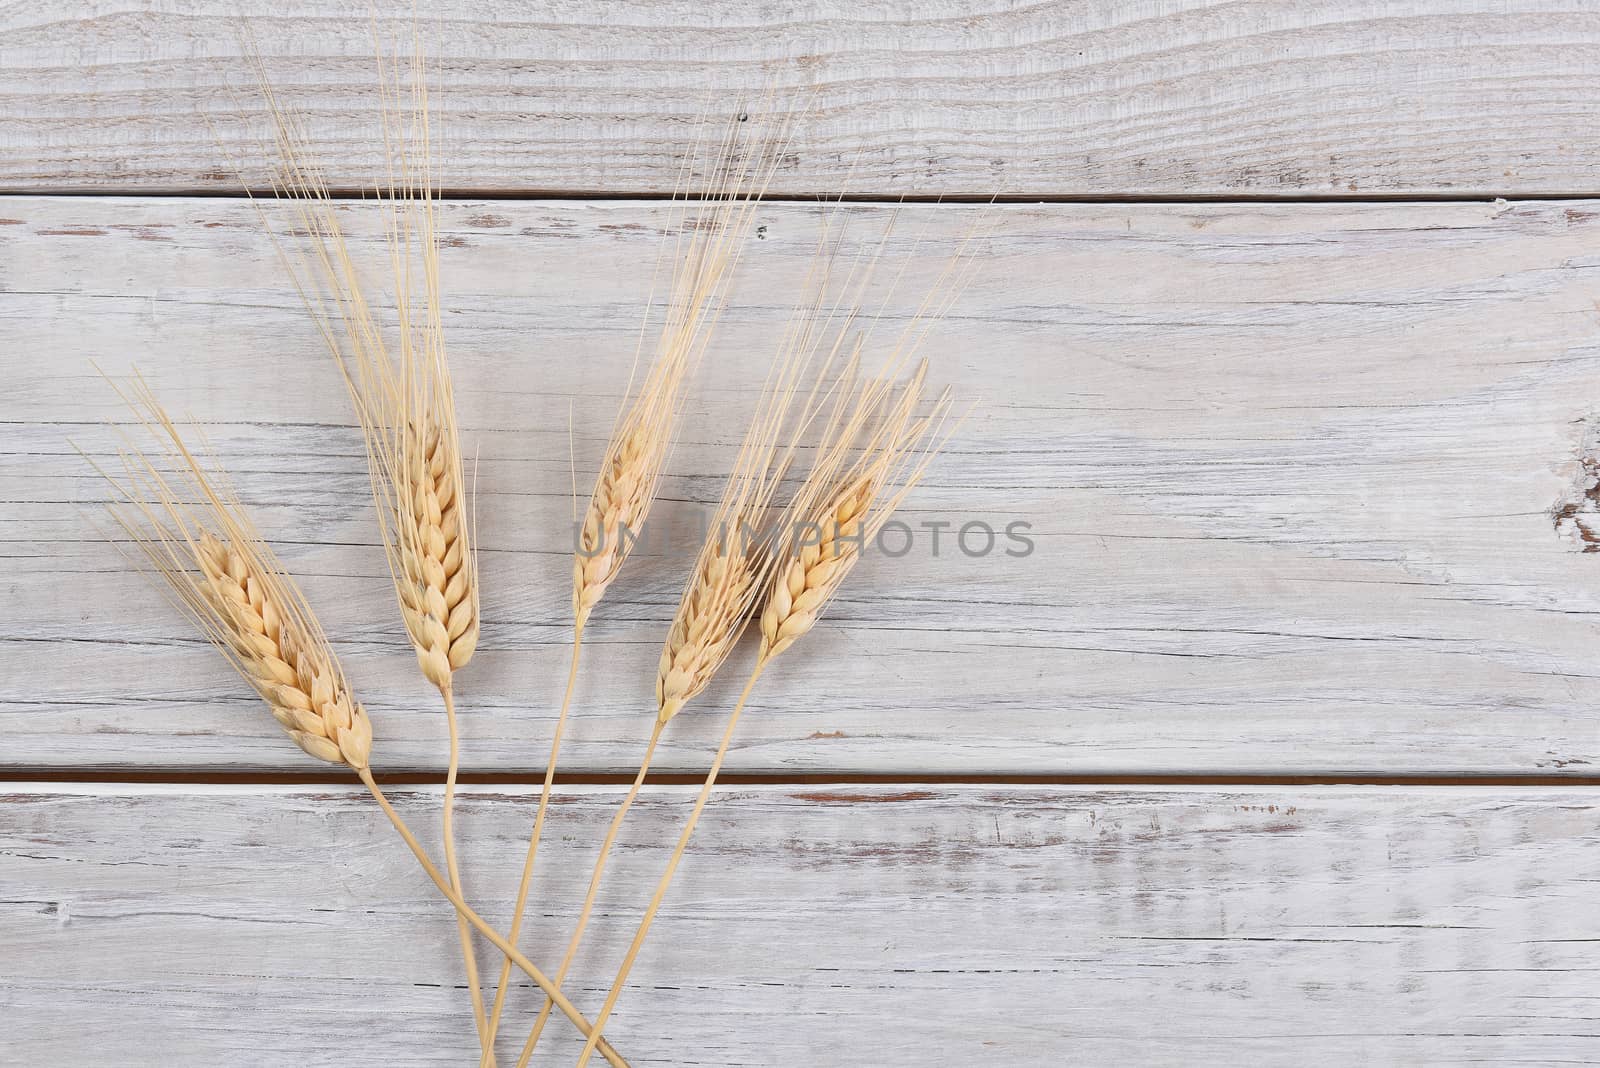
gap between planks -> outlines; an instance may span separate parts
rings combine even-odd
[[[718,787],[929,786],[1127,787],[1138,788],[1195,787],[1370,787],[1393,788],[1600,788],[1600,774],[1456,775],[1400,774],[1396,775],[1105,773],[1070,775],[871,774],[828,772],[811,774],[728,773],[718,775]],[[351,786],[351,776],[337,772],[214,772],[182,769],[104,770],[67,768],[7,769],[0,777],[0,790],[8,784],[226,786]],[[543,772],[460,772],[457,782],[466,785],[536,788],[542,784]],[[557,775],[558,787],[626,787],[632,783],[633,774],[577,773]],[[383,771],[374,772],[381,785],[399,787],[432,786],[441,782],[443,772]],[[703,783],[703,773],[650,773],[647,786],[688,786]]]
[[[848,193],[834,190],[806,193],[768,193],[759,198],[766,203],[926,204],[1149,205],[1364,205],[1481,203],[1497,201],[1534,202],[1582,201],[1600,199],[1600,189],[1528,192],[1511,189],[1481,189],[1458,192],[1409,192],[1344,194],[1274,193],[1243,194],[1227,193],[1162,194],[1110,193],[1074,194],[1010,192],[1002,194],[972,192],[890,195],[879,192]],[[244,200],[302,199],[294,195],[283,196],[269,187],[247,187],[236,191],[185,187],[93,189],[44,186],[0,189],[0,200],[35,198],[157,200],[161,199]],[[438,201],[591,201],[657,203],[684,200],[695,202],[707,199],[707,194],[646,191],[547,189],[532,187],[523,189],[494,189],[440,188],[435,194]],[[328,197],[335,202],[372,200],[378,191],[362,187],[330,187]]]

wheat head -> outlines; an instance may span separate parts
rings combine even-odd
[[[454,672],[469,663],[479,638],[479,588],[452,387],[443,336],[435,189],[430,176],[429,106],[419,53],[413,68],[409,128],[401,128],[400,81],[382,77],[388,182],[375,191],[386,208],[395,323],[389,330],[380,322],[350,254],[338,213],[320,173],[308,160],[304,135],[294,118],[279,106],[264,76],[261,85],[273,117],[279,162],[274,174],[275,192],[291,202],[305,240],[297,257],[285,256],[296,284],[344,378],[362,430],[381,533],[404,622],[424,676],[442,691],[450,689]]]
[[[772,507],[775,495],[809,426],[826,409],[841,372],[835,370],[842,361],[852,366],[856,355],[846,339],[850,316],[830,335],[827,326],[835,321],[840,305],[827,306],[832,252],[825,224],[804,290],[809,295],[797,303],[779,343],[778,355],[763,387],[757,411],[742,443],[720,503],[708,527],[707,536],[687,582],[661,652],[655,688],[659,722],[665,724],[706,687],[729,656],[747,626],[774,561],[773,547],[784,517]]]
[[[399,529],[400,569],[396,584],[404,618],[425,677],[442,689],[450,686],[454,671],[464,666],[474,653],[479,635],[478,591],[460,477],[459,451],[448,446],[453,437],[434,428],[427,432],[408,427],[403,456],[407,468],[404,481],[397,489],[396,525]]]
[[[740,119],[727,124],[706,178],[704,215],[690,221],[685,200],[675,197],[679,215],[671,245],[671,278],[653,360],[640,388],[630,396],[612,435],[579,529],[574,565],[573,612],[580,628],[621,570],[650,511],[671,444],[686,381],[703,354],[725,302],[729,280],[741,254],[760,199],[783,156],[781,146],[792,120],[786,119],[765,134],[749,140],[739,136]],[[699,144],[686,160],[680,188],[698,163]]]
[[[712,536],[703,548],[689,584],[684,593],[660,655],[655,690],[660,722],[668,721],[705,688],[733,648],[748,619],[766,557],[761,536],[741,531]]]
[[[368,767],[372,736],[370,722],[359,704],[354,703],[328,648],[284,625],[284,614],[277,606],[284,596],[271,576],[258,570],[248,553],[229,545],[204,529],[194,550],[197,567],[205,582],[196,582],[218,618],[227,622],[223,629],[235,658],[292,740],[311,756],[358,770]]]
[[[620,571],[652,503],[671,431],[670,418],[643,411],[632,417],[603,462],[581,527],[574,563],[573,613],[580,624],[586,621]],[[664,394],[676,393],[677,383],[664,383],[659,387]]]
[[[823,505],[811,522],[818,536],[815,544],[805,539],[786,559],[781,570],[775,576],[761,617],[762,655],[768,657],[781,653],[813,627],[825,603],[860,556],[871,487],[865,484],[845,490],[838,498]]]
[[[142,378],[135,376],[127,390],[119,390],[156,445],[144,448],[126,438],[120,478],[100,469],[122,497],[111,513],[160,576],[172,600],[253,687],[294,742],[313,757],[359,770],[368,768],[373,727],[359,703],[355,702],[334,654],[301,592],[257,533],[220,472],[206,472]]]
[[[952,432],[951,399],[948,389],[930,400],[925,394],[927,365],[924,361],[903,385],[884,378],[853,389],[853,406],[843,406],[825,430],[817,460],[790,509],[792,527],[775,564],[760,616],[760,658],[764,661],[782,653],[814,626],[829,601]]]
[[[760,614],[760,663],[781,654],[814,626],[828,602],[954,431],[951,391],[928,394],[926,359],[905,373],[914,355],[963,290],[975,261],[968,251],[981,228],[975,225],[952,254],[890,347],[876,379],[858,380],[861,355],[869,343],[873,326],[847,344],[842,340],[860,318],[860,301],[876,267],[883,245],[856,263],[861,275],[850,297],[853,302],[836,331],[833,351],[848,350],[850,359],[835,390],[833,406],[822,427],[811,468],[788,509],[789,536],[779,546]]]

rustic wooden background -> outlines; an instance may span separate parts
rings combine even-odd
[[[987,221],[974,282],[929,345],[935,375],[982,404],[906,509],[911,523],[1030,522],[1037,551],[1023,559],[927,550],[863,566],[827,622],[759,688],[718,793],[609,1033],[636,1065],[1600,1064],[1600,669],[1600,10],[1553,0],[1164,1],[455,2],[423,16],[443,116],[447,321],[464,436],[477,455],[486,630],[460,688],[468,786],[460,821],[468,890],[492,919],[507,912],[568,650],[569,417],[578,471],[592,471],[629,362],[675,174],[706,104],[775,89],[810,106],[750,244],[664,490],[663,529],[714,499],[824,211],[808,194],[850,192],[840,216],[866,241],[901,207],[887,254],[908,269],[886,313],[903,316],[978,215]],[[102,536],[103,487],[76,452],[108,452],[119,406],[95,370],[144,369],[164,399],[204,427],[326,623],[376,723],[375,763],[418,828],[434,828],[444,726],[398,627],[346,398],[239,179],[260,183],[264,124],[242,26],[340,189],[357,190],[379,167],[373,37],[410,37],[410,3],[283,0],[242,24],[226,3],[0,4],[0,581],[0,1064],[60,1067],[476,1063],[449,916],[359,788],[299,752]],[[568,930],[601,828],[649,730],[653,662],[682,577],[682,560],[654,551],[629,569],[596,619],[525,946],[542,961]],[[720,683],[672,727],[571,988],[580,1006],[597,1006],[733,693]],[[379,221],[355,200],[344,208],[359,256],[380,264]],[[507,1017],[510,1048],[536,1001],[521,988]],[[545,1057],[569,1057],[574,1033],[557,1021]]]

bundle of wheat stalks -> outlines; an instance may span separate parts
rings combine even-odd
[[[665,638],[654,683],[656,706],[637,772],[599,847],[577,923],[551,975],[517,949],[587,627],[623,568],[652,508],[694,370],[706,351],[762,195],[783,152],[789,122],[772,121],[754,135],[741,112],[686,155],[683,193],[705,175],[699,198],[674,198],[676,222],[666,240],[670,279],[659,326],[644,343],[580,524],[573,565],[571,662],[508,927],[503,935],[467,903],[456,858],[453,813],[459,759],[453,684],[478,643],[480,594],[471,507],[444,341],[436,186],[431,177],[428,103],[420,65],[385,75],[388,178],[374,193],[386,217],[393,287],[381,293],[364,282],[298,122],[262,85],[276,121],[278,195],[287,201],[295,225],[275,239],[343,381],[365,440],[373,497],[400,615],[423,677],[441,696],[448,736],[440,869],[390,804],[372,775],[373,728],[303,594],[258,533],[217,464],[202,460],[138,374],[117,387],[137,418],[114,469],[103,471],[118,491],[112,514],[175,602],[259,694],[292,740],[310,756],[354,770],[455,913],[483,1067],[493,1063],[513,967],[528,975],[546,995],[515,1063],[527,1064],[552,1010],[559,1009],[584,1037],[580,1067],[597,1051],[615,1066],[627,1063],[602,1035],[713,787],[746,702],[763,672],[810,630],[953,429],[950,394],[931,391],[916,351],[961,287],[972,258],[957,248],[915,315],[884,344],[859,310],[882,245],[855,259],[842,279],[833,267],[840,244],[825,221],[807,284],[778,339],[760,399]],[[592,1020],[561,991],[591,916],[617,833],[643,785],[662,733],[723,667],[752,622],[758,632],[754,661],[693,806],[606,995]],[[486,1003],[471,930],[475,929],[501,956],[492,1001]]]

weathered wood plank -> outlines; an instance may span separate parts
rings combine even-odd
[[[868,561],[822,628],[762,682],[729,765],[734,770],[990,773],[1301,772],[1584,772],[1595,755],[1600,562],[1595,555],[1594,399],[1600,396],[1596,304],[1600,204],[996,208],[975,281],[929,347],[935,374],[982,404],[910,503],[909,522],[1029,521],[1038,551],[1025,558],[932,553],[925,528],[910,556]],[[250,207],[232,201],[17,199],[0,225],[0,322],[12,355],[0,408],[0,541],[7,610],[0,625],[0,759],[13,765],[312,769],[234,678],[106,543],[92,520],[106,489],[67,443],[108,456],[118,402],[89,366],[142,366],[174,409],[200,415],[269,534],[306,585],[376,722],[381,768],[438,768],[443,725],[400,634],[344,392]],[[664,212],[660,204],[554,203],[449,204],[443,216],[450,339],[467,446],[476,450],[486,623],[480,655],[460,681],[468,766],[521,772],[540,767],[567,658],[572,410],[580,482],[594,466],[629,364]],[[682,531],[715,496],[815,237],[816,208],[769,205],[689,410],[658,520]],[[685,564],[658,545],[631,565],[597,617],[566,758],[574,770],[632,770],[648,729],[654,662]],[[977,209],[908,207],[885,256],[912,265],[888,307],[890,321],[912,306]],[[669,731],[661,768],[701,768],[746,661],[737,657],[724,679]],[[371,211],[350,210],[357,257],[381,263]],[[865,205],[849,211],[858,238],[870,244],[887,212]]]
[[[705,111],[708,86],[728,100],[771,87],[813,106],[776,188],[789,192],[851,190],[889,194],[1211,195],[1600,192],[1600,101],[1592,87],[1600,46],[1600,12],[1560,0],[1356,0],[1332,7],[1287,0],[1178,0],[1140,6],[1076,0],[898,0],[763,6],[736,1],[515,2],[430,4],[422,34],[439,69],[448,136],[443,180],[463,191],[656,191],[671,190],[692,121]],[[238,5],[202,0],[185,4],[8,4],[0,13],[0,188],[25,191],[233,189],[236,157],[251,157],[264,132],[253,72],[237,41]],[[341,182],[362,183],[379,174],[371,14],[378,11],[383,38],[409,40],[409,0],[287,0],[247,23],[287,101],[307,113],[316,152]]]
[[[1232,1065],[1244,1054],[1261,1063],[1419,1065],[1592,1063],[1600,1057],[1595,874],[1600,848],[1595,791],[1456,789],[1083,790],[909,787],[803,791],[764,787],[717,795],[610,1029],[636,1065],[1053,1064]],[[452,925],[371,801],[351,789],[42,787],[11,789],[0,808],[0,938],[10,965],[0,977],[9,1062],[64,1066],[104,1063],[111,1042],[122,1066],[460,1064],[472,1054],[471,1030]],[[571,992],[581,1006],[597,1005],[691,794],[682,788],[650,789],[629,826]],[[526,944],[544,960],[568,930],[615,793],[579,787],[555,806]],[[468,790],[459,823],[468,884],[492,915],[505,915],[530,814],[530,795]],[[437,795],[407,795],[401,807],[421,830],[433,829]],[[549,1058],[570,1057],[573,1032],[553,1023]],[[513,999],[511,1020],[525,1021],[532,993]]]

